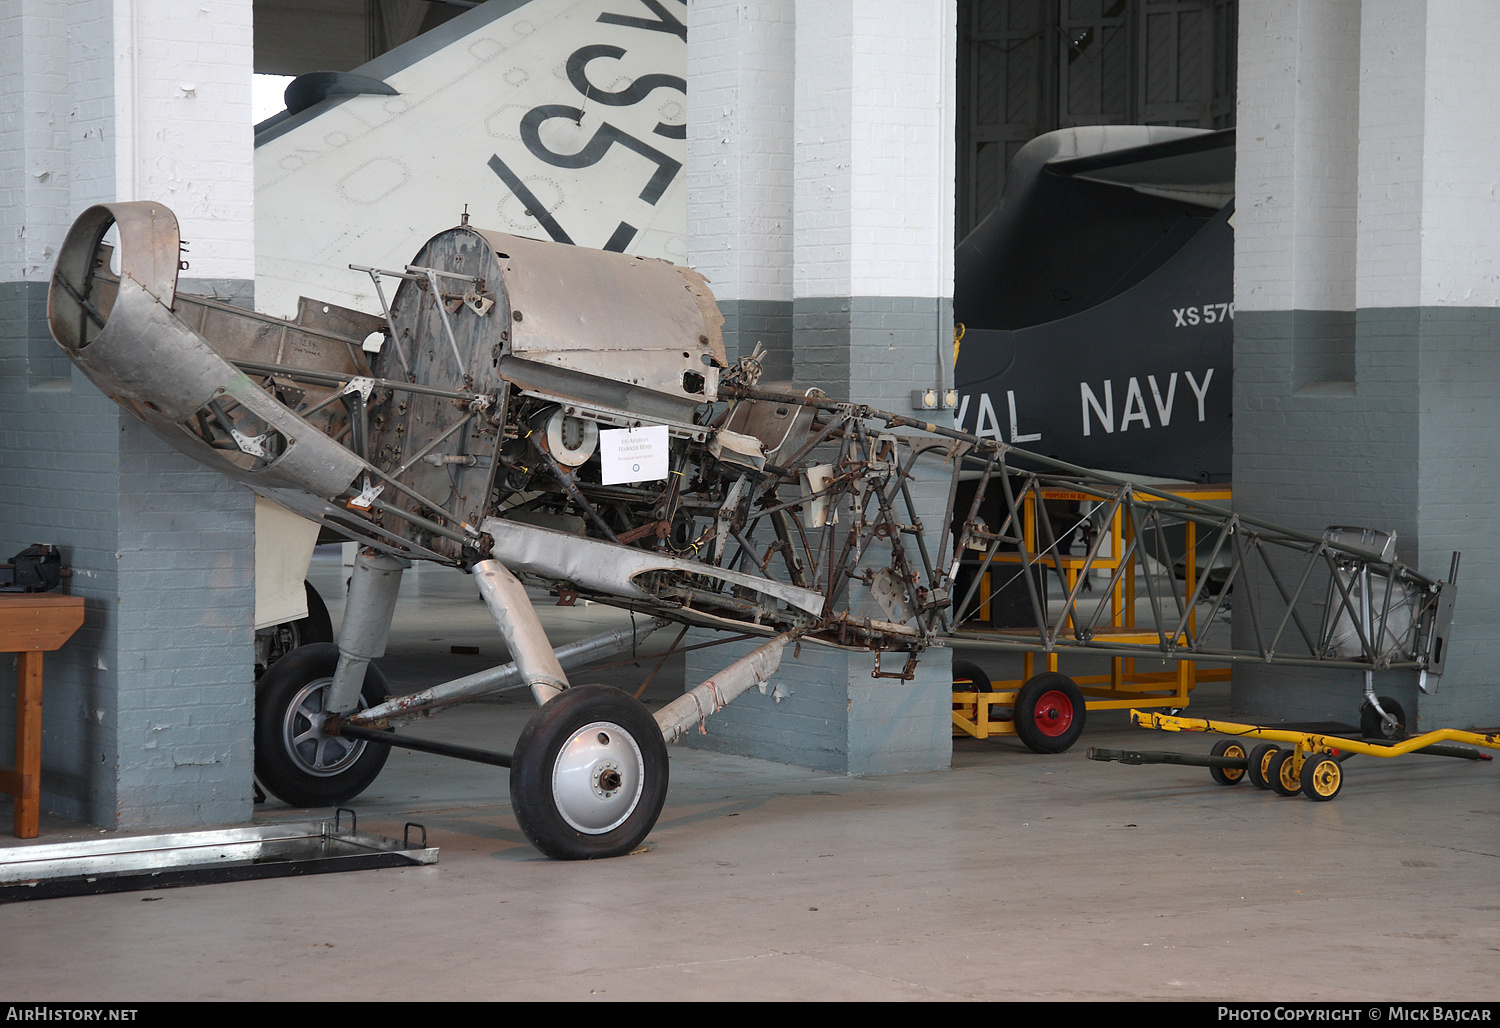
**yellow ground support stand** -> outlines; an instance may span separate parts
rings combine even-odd
[[[1210,760],[1173,760],[1151,759],[1186,755],[1150,754],[1125,754],[1113,751],[1090,751],[1091,758],[1132,762],[1210,763],[1216,781],[1227,786],[1247,777],[1254,783],[1288,797],[1299,792],[1315,800],[1332,800],[1342,787],[1341,762],[1356,754],[1390,759],[1419,751],[1472,759],[1483,756],[1472,751],[1461,752],[1449,742],[1500,751],[1500,733],[1484,734],[1446,728],[1391,742],[1371,742],[1323,733],[1267,728],[1249,724],[1179,717],[1151,711],[1131,710],[1131,723],[1139,727],[1176,732],[1212,732],[1231,737],[1215,746]],[[1240,741],[1244,737],[1292,744],[1288,750],[1266,744],[1247,752]]]
[[[1191,692],[1199,681],[1228,681],[1229,668],[1199,669],[1195,660],[1177,660],[1173,671],[1139,671],[1133,657],[1113,657],[1109,674],[1071,677],[1086,710],[1123,709],[1147,705],[1180,709],[1189,705]],[[1023,678],[992,682],[993,692],[954,690],[952,717],[954,733],[984,739],[996,736],[1021,734],[1028,745],[1037,748],[1017,727],[1017,719],[1009,715],[1020,705],[1030,714],[1032,694],[1022,695],[1024,686],[1037,680],[1036,656],[1043,655],[1046,673],[1059,672],[1058,653],[1046,651],[1035,628],[1002,628],[985,632],[1001,639],[1037,641],[1037,649],[1023,652]],[[1093,637],[1101,642],[1152,646],[1160,641],[1156,630],[1135,626],[1136,588],[1134,561],[1115,581],[1110,598],[1111,624],[1093,629]],[[1111,538],[1110,555],[1046,557],[1045,566],[1053,570],[1061,563],[1066,591],[1070,594],[1081,576],[1097,570],[1113,571],[1119,567],[1127,529],[1120,508],[1115,509],[1108,528]],[[1042,698],[1050,696],[1062,706],[1052,708],[1051,723],[1043,720],[1042,736],[1064,737],[1074,718],[1083,714],[1072,710],[1065,690],[1041,690]],[[1228,502],[1233,494],[1229,485],[1172,485],[1173,494],[1204,502]],[[1027,551],[1035,554],[1037,536],[1035,498],[1029,494],[1024,501],[1023,535]],[[1065,488],[1042,489],[1043,500],[1090,501],[1097,497]],[[990,571],[980,577],[979,605],[981,621],[990,619]],[[1187,554],[1195,552],[1198,525],[1190,520],[1184,521]],[[1185,595],[1194,595],[1197,575],[1196,563],[1186,562]],[[1020,554],[996,554],[993,564],[1018,566]],[[1196,630],[1196,611],[1189,616],[1190,629]],[[1150,497],[1149,488],[1140,487],[1139,494]]]

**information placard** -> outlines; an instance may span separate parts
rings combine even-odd
[[[669,439],[667,426],[643,426],[637,429],[604,430],[599,434],[602,482],[607,485],[663,480],[668,476]]]

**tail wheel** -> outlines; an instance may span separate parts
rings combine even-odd
[[[662,732],[643,704],[621,690],[599,684],[572,687],[542,706],[524,727],[511,759],[510,792],[513,809],[522,832],[541,852],[556,859],[586,859],[619,856],[633,851],[652,830],[664,804],[668,783],[668,760]]]
[[[1291,750],[1278,750],[1269,760],[1266,775],[1271,790],[1281,796],[1294,796],[1301,790],[1301,782],[1295,770],[1295,753]]]
[[[1210,767],[1211,778],[1218,784],[1225,786],[1237,784],[1245,778],[1246,769],[1229,767]],[[1235,740],[1225,739],[1216,743],[1211,750],[1211,756],[1246,759],[1247,755],[1244,746]]]
[[[1361,706],[1361,736],[1370,739],[1398,741],[1408,738],[1408,723],[1406,715],[1401,705],[1391,697],[1379,696],[1378,701],[1382,709],[1393,718],[1394,724],[1387,724],[1373,706],[1367,701]]]
[[[1318,801],[1329,801],[1339,794],[1342,783],[1342,771],[1340,762],[1330,755],[1324,754],[1305,760],[1301,775],[1301,790],[1306,797]]]
[[[294,807],[334,806],[350,801],[374,782],[390,754],[387,747],[324,733],[322,727],[328,715],[326,702],[338,661],[338,646],[332,642],[302,646],[280,659],[262,676],[257,686],[255,730],[255,774],[266,790]],[[361,709],[384,701],[387,690],[384,678],[373,664],[367,666],[359,705]]]
[[[1080,690],[1071,678],[1058,672],[1046,672],[1034,676],[1023,684],[1017,695],[1014,711],[1014,722],[1017,734],[1026,746],[1038,753],[1058,753],[1068,750],[1077,740],[1083,731],[1086,713],[1085,703]]]
[[[1257,746],[1252,749],[1247,759],[1247,776],[1250,782],[1255,788],[1264,790],[1271,788],[1269,776],[1269,767],[1271,759],[1281,750],[1273,744],[1265,743]]]

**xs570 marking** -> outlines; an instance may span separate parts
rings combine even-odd
[[[1214,304],[1205,304],[1200,307],[1194,306],[1171,309],[1175,320],[1174,327],[1183,327],[1215,323],[1234,319],[1234,305],[1231,301]]]

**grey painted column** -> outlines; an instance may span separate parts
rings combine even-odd
[[[790,226],[772,225],[727,186],[729,175],[709,176],[701,166],[712,154],[689,139],[689,248],[694,254],[710,251],[716,224],[735,226],[742,239],[769,240],[763,252],[777,259],[792,311],[791,375],[799,388],[818,386],[832,396],[908,412],[911,390],[952,383],[952,333],[954,4],[945,0],[918,3],[785,0],[761,8],[794,13],[792,48],[769,55],[752,42],[758,37],[737,4],[700,2],[689,7],[689,95],[727,125],[748,123],[754,110],[781,109],[790,84],[791,118],[772,119],[792,142]],[[741,697],[688,743],[840,772],[862,774],[946,767],[951,757],[951,674],[947,649],[927,650],[912,683],[873,678],[870,654],[804,645],[785,659],[771,689]],[[723,87],[708,100],[713,78],[700,88],[694,50],[727,25],[729,36],[749,41],[746,61],[775,73],[738,77],[733,94]],[[727,647],[689,653],[688,684],[693,685],[747,650]],[[917,489],[927,526],[940,525],[946,488]],[[784,169],[775,171],[777,204],[785,203]],[[719,146],[732,148],[736,137],[725,130]],[[712,194],[694,191],[694,183],[713,183]],[[780,154],[786,137],[765,146]]]
[[[188,9],[164,0],[79,0],[70,4],[17,0],[0,8],[0,159],[6,195],[0,206],[0,559],[31,542],[57,543],[75,572],[65,589],[86,599],[86,624],[69,644],[45,660],[42,808],[109,827],[204,824],[248,819],[251,809],[253,506],[251,494],[173,452],[73,371],[47,330],[44,302],[55,253],[71,220],[93,202],[153,197],[173,206],[193,247],[183,287],[247,298],[253,273],[250,113],[251,15],[250,0],[207,0]],[[0,760],[9,759],[12,708],[0,702]]]
[[[1491,192],[1500,145],[1488,130],[1500,106],[1500,70],[1484,41],[1500,28],[1500,9],[1458,0],[1284,0],[1241,8],[1236,243],[1235,507],[1309,530],[1350,522],[1398,531],[1401,558],[1433,577],[1446,574],[1451,549],[1465,552],[1459,604],[1446,673],[1435,695],[1419,699],[1412,675],[1377,675],[1377,691],[1396,697],[1424,728],[1500,724],[1500,691],[1486,659],[1491,626],[1500,610],[1500,536],[1494,519],[1500,484],[1494,472],[1493,440],[1500,431],[1500,350],[1493,343],[1500,321],[1500,211]],[[1233,706],[1251,714],[1350,721],[1358,716],[1358,675],[1280,672],[1245,666],[1234,671]],[[1237,641],[1248,645],[1250,627],[1235,623]]]

